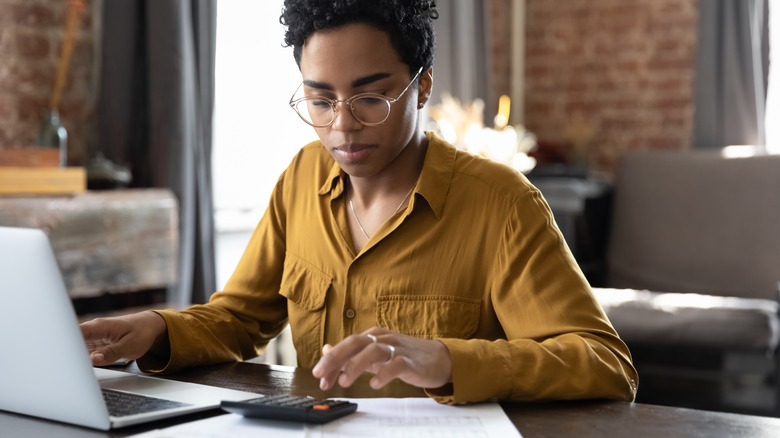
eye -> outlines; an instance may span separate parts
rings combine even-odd
[[[383,96],[375,95],[364,95],[366,96],[361,96],[355,99],[354,102],[355,104],[364,105],[373,105],[384,104],[388,101]]]
[[[309,105],[316,108],[320,109],[331,108],[332,106],[331,102],[329,99],[319,98],[311,98],[307,99]]]

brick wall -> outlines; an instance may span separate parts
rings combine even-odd
[[[693,80],[698,12],[697,0],[526,0],[526,41],[525,126],[542,140],[553,145],[573,144],[581,146],[582,155],[591,170],[611,175],[620,153],[630,149],[684,149],[690,146],[692,134],[693,100]],[[508,7],[506,1],[494,0],[494,7]]]
[[[8,149],[34,145],[43,111],[47,108],[52,95],[54,80],[63,38],[68,0],[0,0],[0,149]],[[62,122],[69,134],[69,163],[81,164],[95,140],[94,100],[96,95],[97,80],[94,73],[95,51],[93,33],[93,0],[85,0],[85,7],[80,19],[69,69],[59,108]]]
[[[526,0],[525,125],[546,144],[559,145],[578,143],[591,170],[610,174],[621,152],[630,149],[662,148],[683,149],[689,146],[692,133],[692,86],[697,24],[697,0]],[[60,49],[67,5],[66,0],[0,0],[0,148],[13,148],[34,143],[40,117],[50,98]],[[93,0],[86,0],[60,110],[63,122],[69,132],[70,163],[82,163],[96,145],[94,103],[98,81],[93,70],[96,48],[92,30]],[[490,42],[492,82],[496,95],[510,94],[511,79],[510,40],[511,0],[491,0],[489,14],[492,21]]]
[[[511,39],[512,31],[512,0],[488,0],[486,10],[486,20],[489,24],[487,43],[491,56],[488,57],[490,64],[490,76],[489,81],[495,96],[511,95],[512,75],[512,61],[510,56],[512,43]],[[486,111],[486,120],[490,120],[496,109],[489,108]]]

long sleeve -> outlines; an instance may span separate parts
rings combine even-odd
[[[490,300],[507,338],[496,340],[474,339],[442,339],[451,354],[453,365],[453,393],[444,395],[430,394],[443,403],[459,403],[493,398],[514,400],[600,398],[631,400],[635,397],[638,377],[627,348],[619,338],[598,304],[557,228],[553,225],[552,214],[537,190],[532,190],[522,197],[508,218],[491,277]]]
[[[150,354],[138,360],[139,366],[146,371],[157,372],[172,372],[187,366],[201,365],[228,361],[248,359],[257,356],[272,338],[279,334],[287,322],[287,301],[279,292],[285,256],[285,212],[283,200],[284,174],[275,188],[268,208],[257,226],[239,263],[223,291],[213,294],[208,304],[193,306],[181,312],[171,310],[157,311],[166,321],[171,349],[169,358],[157,358]]]

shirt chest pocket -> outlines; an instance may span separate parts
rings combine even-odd
[[[310,266],[306,263],[288,254],[285,263],[280,290],[280,294],[288,300],[288,313],[292,335],[298,358],[299,366],[313,367],[319,355],[320,349],[323,342],[325,318],[324,306],[327,294],[332,282],[332,278]]]
[[[377,308],[377,320],[380,326],[404,334],[421,338],[453,338],[468,339],[476,332],[479,322],[481,300],[472,298],[447,296],[419,296],[390,295],[378,297]]]

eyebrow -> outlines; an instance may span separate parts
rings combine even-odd
[[[391,74],[386,72],[381,72],[370,75],[356,79],[351,84],[352,87],[355,88],[366,85],[391,76]],[[326,90],[333,91],[333,87],[328,83],[311,80],[304,80],[303,84],[308,87]]]

